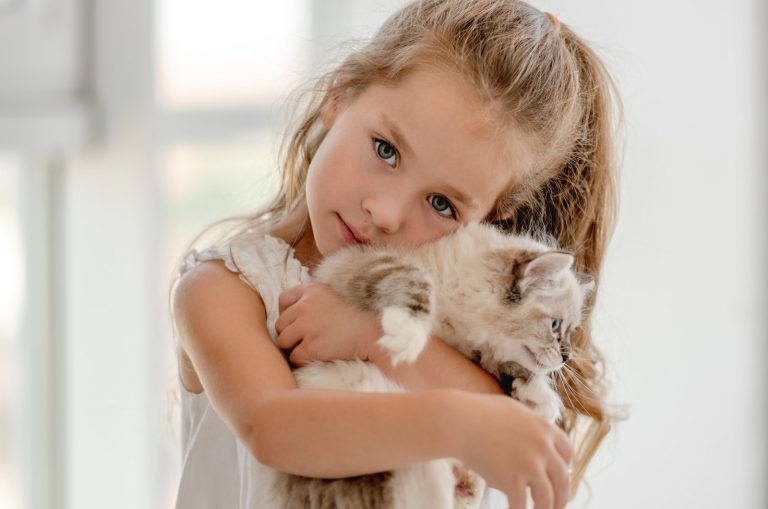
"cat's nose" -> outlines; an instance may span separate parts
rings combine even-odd
[[[561,354],[563,363],[567,362],[569,360],[570,356],[569,352],[565,351],[562,351]]]

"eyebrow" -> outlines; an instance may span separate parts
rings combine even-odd
[[[383,111],[380,115],[380,120],[385,126],[392,134],[393,140],[397,146],[403,147],[404,151],[409,154],[413,156],[415,155],[412,149],[409,144],[405,141],[405,138],[394,123]]]
[[[448,193],[455,196],[456,200],[460,202],[469,208],[477,208],[477,202],[460,191],[456,188],[450,185],[445,185],[446,190],[447,188]]]
[[[410,155],[415,156],[415,155],[412,149],[405,140],[405,138],[391,119],[383,112],[380,115],[380,120],[391,133],[393,140],[397,146],[402,147],[405,152]],[[470,208],[477,208],[477,202],[456,188],[448,184],[443,185],[450,195],[453,195],[457,201]]]

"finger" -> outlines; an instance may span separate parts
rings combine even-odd
[[[284,350],[293,349],[302,341],[303,335],[299,328],[294,326],[289,325],[282,330],[278,335],[275,341],[275,343],[279,348]]]
[[[297,318],[298,312],[297,307],[290,306],[281,313],[275,323],[275,329],[276,333],[280,334],[283,330],[292,324]]]
[[[567,465],[572,465],[574,454],[572,445],[567,434],[557,427],[555,430],[554,443],[556,449]]]
[[[508,503],[509,509],[526,509],[526,489],[524,484],[518,484],[510,490],[506,492]]]
[[[306,288],[305,284],[289,288],[280,294],[278,302],[279,306],[279,312],[281,313],[287,308],[296,303],[302,296]]]
[[[306,349],[304,342],[300,342],[291,352],[289,357],[290,361],[294,366],[301,367],[305,365],[309,360],[305,351]]]
[[[534,505],[535,509],[553,509],[554,497],[552,486],[549,479],[546,475],[537,476],[531,480],[530,484],[532,497],[534,501]]]
[[[554,509],[563,509],[570,498],[570,481],[567,467],[561,458],[557,457],[547,470],[547,474],[553,489],[554,497],[554,501],[553,505]]]

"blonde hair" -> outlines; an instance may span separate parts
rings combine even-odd
[[[332,101],[350,101],[372,84],[394,85],[411,71],[428,66],[457,71],[489,106],[501,134],[505,125],[515,125],[531,141],[536,157],[525,181],[505,190],[486,219],[512,232],[537,231],[553,236],[562,248],[576,252],[576,270],[593,275],[597,287],[602,260],[614,226],[617,203],[614,137],[619,104],[614,84],[599,58],[567,25],[519,0],[422,0],[407,5],[387,19],[367,44],[347,56],[337,68],[320,76],[310,91],[294,129],[287,131],[280,150],[281,184],[276,197],[263,211],[238,218],[230,235],[264,222],[276,221],[304,207],[306,174],[314,154],[327,133],[319,114]],[[576,441],[576,453],[572,481],[574,494],[588,465],[615,419],[606,408],[603,357],[593,343],[588,312],[581,328],[572,339],[574,356],[556,382],[566,408],[559,425]]]

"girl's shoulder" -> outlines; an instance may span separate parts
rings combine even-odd
[[[201,250],[193,249],[186,253],[183,263],[178,275],[180,280],[207,262],[216,261],[223,262],[224,267],[257,293],[262,301],[267,313],[268,331],[274,335],[274,324],[279,314],[278,301],[280,293],[291,287],[311,282],[309,270],[296,259],[293,248],[283,240],[271,234],[269,230],[261,227],[240,233],[220,243]]]
[[[239,275],[243,281],[253,288],[257,290],[255,282],[261,280],[265,275],[282,276],[293,276],[300,279],[308,278],[308,269],[302,266],[295,256],[293,248],[280,238],[274,235],[265,227],[258,227],[238,234],[218,244],[212,245],[201,250],[192,249],[185,254],[179,274],[180,278],[202,263],[208,261],[217,260],[222,262],[229,271]]]
[[[194,395],[209,391],[210,387],[202,381],[207,379],[211,387],[232,385],[246,376],[232,352],[247,352],[255,358],[273,359],[269,352],[274,350],[275,333],[274,324],[277,317],[277,299],[285,284],[289,284],[290,278],[280,278],[269,267],[277,263],[276,256],[288,251],[278,240],[249,232],[203,250],[191,250],[185,258],[185,264],[172,294],[172,310],[180,341],[178,347],[180,381],[187,393]],[[279,370],[278,366],[263,368]]]

